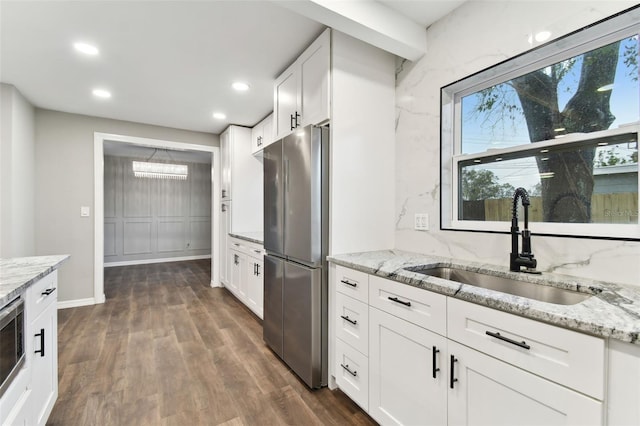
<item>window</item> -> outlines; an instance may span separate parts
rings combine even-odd
[[[640,239],[638,207],[638,141],[640,129],[640,86],[638,66],[640,39],[640,9],[634,9],[533,50],[443,88],[441,93],[442,229],[451,229],[507,232],[511,218],[512,198],[515,188],[524,187],[530,195],[530,227],[537,234]]]

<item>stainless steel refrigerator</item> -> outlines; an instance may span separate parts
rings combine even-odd
[[[264,306],[263,337],[268,346],[311,388],[320,387],[327,384],[327,300],[328,286],[326,259],[328,240],[328,146],[329,131],[327,127],[308,126],[300,129],[264,149],[264,245],[266,252],[264,260]]]

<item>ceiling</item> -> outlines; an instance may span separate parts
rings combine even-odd
[[[12,84],[35,106],[47,109],[219,134],[229,124],[253,126],[273,109],[273,81],[324,29],[323,25],[269,1],[14,1],[0,0],[0,82]],[[397,0],[381,2],[425,27],[460,4],[461,0]],[[100,50],[97,56],[86,56],[75,51],[72,44],[79,41],[94,44]],[[112,93],[111,99],[99,99],[90,94],[94,88],[104,88]],[[249,83],[251,90],[241,93],[233,90],[230,85],[237,80]],[[226,120],[213,119],[212,112],[225,112]]]

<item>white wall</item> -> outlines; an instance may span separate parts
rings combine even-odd
[[[36,180],[36,215],[35,219],[36,251],[38,255],[67,253],[72,257],[59,272],[59,297],[60,302],[93,298],[94,293],[93,271],[94,255],[94,152],[94,132],[99,132],[213,146],[219,146],[219,139],[217,135],[80,115],[40,109],[35,111]],[[80,206],[91,206],[91,217],[80,217]]]
[[[396,247],[401,249],[503,265],[507,265],[511,239],[508,234],[500,235],[439,230],[440,210],[439,202],[440,92],[441,87],[530,49],[529,35],[545,29],[551,31],[553,39],[633,6],[635,1],[469,1],[427,30],[427,54],[418,63],[402,62],[397,64],[396,98]],[[540,270],[640,285],[640,242],[631,242],[534,236],[532,242]],[[430,218],[430,231],[413,231],[414,213],[427,212]]]
[[[35,173],[34,132],[34,109],[31,105],[14,86],[0,83],[0,114],[1,118],[0,149],[0,257],[8,258],[35,255],[34,218],[35,198],[34,177]]]

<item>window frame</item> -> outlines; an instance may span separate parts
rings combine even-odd
[[[568,135],[562,138],[525,144],[473,154],[461,154],[461,101],[463,97],[531,72],[640,33],[640,5],[613,16],[490,67],[441,88],[441,150],[440,169],[441,173],[440,198],[441,208],[440,229],[445,230],[500,233],[508,233],[510,225],[506,222],[462,220],[458,219],[459,205],[459,162],[534,150],[573,144],[577,142],[624,134],[635,133],[640,137],[640,121],[632,125],[583,134]],[[640,240],[640,216],[636,224],[568,223],[536,222],[531,227],[536,235],[540,235],[621,240]],[[638,188],[640,188],[640,173],[638,173]]]

